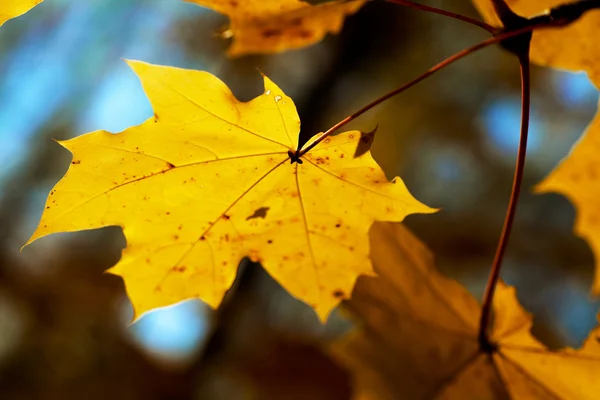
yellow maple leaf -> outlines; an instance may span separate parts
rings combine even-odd
[[[599,159],[600,149],[600,112],[598,112],[582,137],[574,146],[570,153],[536,188],[537,193],[557,192],[568,198],[577,209],[577,214],[574,229],[575,233],[588,241],[596,259],[596,272],[591,292],[600,296],[600,163]]]
[[[245,256],[262,263],[266,270],[293,295],[312,306],[323,321],[338,303],[349,294],[358,275],[372,273],[367,235],[373,220],[401,220],[410,213],[434,211],[413,198],[399,178],[389,181],[368,151],[373,135],[352,131],[328,138],[302,157],[303,164],[291,163],[287,152],[297,146],[300,123],[294,104],[272,81],[265,77],[265,93],[248,102],[239,102],[224,83],[209,73],[130,61],[130,65],[139,77],[154,109],[154,117],[119,134],[97,131],[60,143],[74,154],[67,173],[50,193],[40,224],[28,243],[47,234],[116,225],[122,226],[128,244],[119,263],[109,271],[123,277],[137,315],[154,308],[197,297],[214,307],[218,306],[234,279],[238,263]]]
[[[600,10],[592,10],[583,15],[579,20],[563,28],[542,29],[534,31],[531,46],[530,54],[532,62],[541,65],[573,71],[586,71],[597,87],[600,87],[600,43],[597,39],[600,34]],[[507,5],[517,14],[524,17],[532,17],[554,7],[568,2],[564,0],[505,0]],[[503,26],[495,13],[491,0],[473,0],[474,5],[487,22],[495,26]]]
[[[210,8],[218,12],[230,16],[230,28],[228,32],[233,36],[234,40],[228,51],[229,55],[236,56],[252,53],[271,53],[300,48],[316,43],[329,33],[338,33],[342,26],[345,16],[354,13],[364,4],[366,0],[350,1],[335,1],[314,5],[298,0],[183,0]]]
[[[401,224],[375,223],[371,231],[371,248],[373,264],[378,277],[360,277],[351,298],[345,304],[362,327],[333,345],[332,352],[353,374],[355,381],[355,399],[406,400],[427,398],[453,400],[476,399],[570,399],[574,400],[597,399],[600,392],[600,327],[593,330],[581,350],[566,349],[559,351],[550,351],[530,334],[532,318],[518,303],[514,288],[499,283],[494,301],[494,321],[491,333],[492,348],[482,352],[477,341],[480,309],[474,298],[458,283],[443,276],[436,270],[430,251]]]
[[[16,17],[21,15],[25,13],[43,1],[44,0],[2,0],[0,3],[0,27],[8,20]]]

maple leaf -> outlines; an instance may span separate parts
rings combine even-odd
[[[360,277],[351,298],[344,304],[359,321],[361,327],[333,345],[332,353],[349,368],[355,379],[355,398],[360,399],[541,399],[596,399],[600,390],[600,328],[594,329],[580,350],[567,349],[551,352],[531,335],[532,317],[519,305],[514,288],[499,282],[494,300],[494,322],[491,332],[492,348],[482,351],[478,342],[478,327],[481,310],[474,298],[460,284],[443,276],[436,270],[430,251],[402,225],[390,223],[374,223],[371,232],[371,253],[377,277]]]
[[[0,27],[8,20],[16,17],[21,15],[25,13],[43,1],[44,0],[2,0],[0,3]]]
[[[60,143],[74,155],[67,173],[49,194],[40,224],[28,243],[50,233],[120,225],[128,242],[120,262],[109,271],[122,276],[137,315],[154,308],[197,297],[214,307],[218,306],[234,279],[239,261],[245,256],[262,263],[266,270],[293,295],[312,306],[323,321],[338,303],[349,294],[358,275],[372,273],[367,235],[373,220],[401,220],[410,213],[425,213],[434,211],[413,198],[400,178],[389,181],[368,150],[374,135],[352,131],[328,138],[302,157],[302,162],[290,163],[289,151],[296,148],[300,123],[294,104],[272,81],[264,77],[265,93],[248,102],[239,102],[224,83],[209,73],[130,61],[154,108],[155,116],[119,134],[97,131]]]
[[[342,26],[345,16],[354,13],[364,4],[366,0],[352,1],[334,1],[314,6],[303,1],[297,0],[183,0],[210,8],[218,12],[230,16],[230,28],[227,32],[235,38],[227,53],[232,56],[239,56],[251,53],[271,53],[300,48],[317,43],[328,33],[338,33]]]
[[[573,71],[586,71],[597,87],[600,87],[600,42],[595,39],[599,36],[600,16],[600,10],[593,10],[587,12],[577,21],[563,28],[541,29],[533,31],[530,54],[531,61],[540,65]],[[517,14],[524,17],[530,17],[540,14],[549,9],[568,2],[564,0],[505,0],[506,4]],[[495,13],[491,0],[473,0],[474,4],[487,23],[497,26],[503,26]]]
[[[598,112],[582,137],[574,146],[570,153],[535,189],[539,193],[555,192],[564,195],[576,207],[577,213],[574,229],[575,233],[587,240],[595,256],[596,270],[592,291],[595,295],[600,295],[600,163],[599,159],[600,149],[600,112]]]

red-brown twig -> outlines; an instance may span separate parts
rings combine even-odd
[[[290,158],[293,162],[297,161],[305,154],[326,138],[343,126],[382,102],[408,89],[438,71],[466,56],[493,44],[503,42],[511,47],[509,40],[538,29],[565,26],[574,22],[587,12],[594,9],[600,9],[600,0],[579,0],[579,1],[560,5],[551,9],[546,13],[527,19],[520,17],[509,10],[511,14],[510,20],[520,26],[509,29],[498,30],[495,36],[457,53],[441,62],[411,81],[375,100],[339,122],[321,134],[318,138],[306,145],[302,149],[298,148],[295,152],[290,151]],[[503,2],[497,1],[498,5]]]
[[[533,25],[512,31],[504,32],[461,51],[449,57],[431,68],[424,73],[409,82],[371,102],[359,110],[340,121],[321,134],[318,138],[313,141],[308,143],[304,148],[297,150],[296,157],[301,157],[329,136],[345,125],[384,101],[403,92],[413,86],[442,69],[463,58],[468,55],[491,45],[532,31],[549,25],[546,21],[538,25]]]
[[[459,14],[429,6],[417,3],[407,0],[386,0],[388,2],[412,8],[419,10],[437,14],[441,15],[462,21],[484,29],[490,33],[494,33],[496,29],[490,25],[482,21]]]
[[[510,198],[500,238],[497,247],[494,259],[486,287],[483,300],[478,339],[482,349],[493,349],[494,345],[490,340],[489,335],[489,327],[494,295],[499,280],[501,267],[505,252],[508,244],[520,194],[525,165],[530,114],[530,67],[529,54],[528,50],[519,56],[521,83],[521,116],[520,139]]]

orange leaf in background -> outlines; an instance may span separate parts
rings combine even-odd
[[[43,1],[44,0],[0,0],[0,27],[8,20],[16,17],[21,15],[25,13]]]
[[[334,34],[340,32],[345,16],[355,13],[366,1],[334,1],[314,6],[299,0],[184,0],[209,8],[230,17],[230,32],[234,40],[228,51],[228,55],[235,56],[254,53],[272,53],[305,47],[319,42],[328,33]]]
[[[146,311],[196,297],[214,307],[218,306],[235,277],[238,264],[245,255],[260,263],[290,293],[313,307],[322,320],[350,293],[358,275],[373,273],[369,257],[368,229],[375,220],[401,221],[408,214],[434,211],[413,198],[399,177],[389,181],[368,150],[374,135],[351,131],[327,139],[302,157],[302,163],[291,163],[287,152],[297,146],[300,123],[294,104],[272,81],[265,77],[265,92],[249,102],[239,102],[224,83],[209,73],[130,61],[153,106],[155,115],[142,124],[118,134],[97,131],[60,143],[74,155],[67,173],[50,193],[39,225],[29,242],[48,234],[117,225],[122,226],[128,244],[119,263],[109,271],[123,277],[137,316]]]
[[[576,208],[577,214],[574,229],[576,234],[586,239],[595,255],[596,263],[596,271],[592,291],[595,295],[600,295],[600,112],[598,112],[582,137],[574,146],[570,153],[536,188],[537,193],[557,192],[569,199]]]
[[[351,299],[343,303],[358,320],[359,328],[333,345],[332,353],[349,368],[355,379],[355,399],[405,400],[418,399],[464,400],[468,399],[597,400],[600,387],[600,327],[594,330],[580,350],[550,351],[530,334],[532,318],[519,304],[514,289],[501,283],[497,288],[494,304],[494,321],[491,333],[491,339],[495,347],[484,352],[480,349],[477,338],[480,308],[475,299],[458,283],[441,275],[436,269],[430,251],[402,225],[390,223],[374,223],[370,234],[372,260],[378,277],[361,277],[357,282]]]

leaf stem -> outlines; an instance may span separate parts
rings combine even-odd
[[[403,92],[442,69],[463,58],[477,51],[489,46],[503,41],[532,31],[535,29],[549,25],[548,21],[539,24],[527,26],[519,29],[500,33],[495,36],[454,54],[432,67],[424,73],[410,81],[371,102],[352,114],[340,121],[323,133],[316,139],[308,144],[303,148],[296,151],[297,158],[301,157],[317,145],[326,138],[342,127],[379,104],[390,98]]]
[[[508,244],[520,194],[525,165],[530,114],[530,74],[529,45],[527,45],[525,50],[518,55],[520,65],[521,85],[521,116],[520,139],[510,198],[500,238],[497,247],[494,259],[486,287],[483,300],[478,339],[480,346],[483,350],[489,350],[495,348],[489,337],[489,326],[491,319],[492,305],[496,287],[499,280],[502,263],[506,249]]]
[[[491,0],[494,10],[496,14],[504,26],[508,26],[515,27],[519,22],[523,21],[527,21],[527,19],[521,17],[516,14],[512,10],[504,0]]]
[[[445,16],[458,20],[465,22],[484,29],[490,33],[494,33],[497,29],[482,21],[459,14],[429,6],[421,4],[408,0],[384,0],[392,3],[409,7],[415,9]]]

